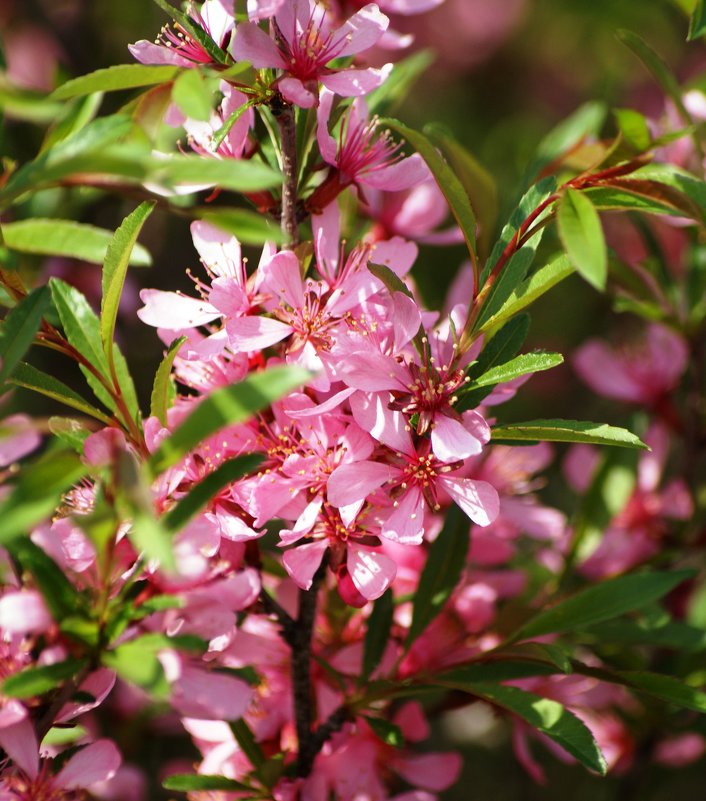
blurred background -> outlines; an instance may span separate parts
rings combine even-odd
[[[588,100],[601,100],[611,107],[633,107],[655,121],[666,113],[662,93],[634,55],[616,38],[616,29],[627,28],[639,34],[661,54],[682,82],[706,69],[706,50],[701,43],[686,44],[688,0],[449,0],[428,15],[396,20],[398,30],[415,35],[413,49],[430,48],[436,59],[396,115],[415,128],[434,120],[445,124],[497,181],[500,223],[507,217],[517,200],[524,172],[538,143],[554,125]],[[438,740],[463,749],[466,759],[462,781],[444,798],[507,801],[570,799],[574,801],[672,801],[700,797],[706,778],[706,759],[678,769],[651,765],[637,753],[630,767],[606,779],[594,778],[578,767],[564,764],[538,747],[535,752],[547,773],[547,785],[539,786],[530,779],[512,755],[509,728],[495,721],[489,711],[477,705],[471,714],[448,713],[438,725]],[[46,92],[68,77],[131,60],[126,43],[153,38],[167,19],[159,8],[147,0],[0,0],[0,21],[8,78],[25,89]],[[140,286],[189,289],[185,269],[199,267],[186,220],[156,212],[143,238],[153,257],[153,268],[132,271],[132,283],[127,288],[119,335],[144,400],[164,346],[134,315]],[[609,300],[578,279],[569,279],[535,307],[529,346],[568,353],[585,338],[611,332],[611,336],[629,335],[632,322],[613,311]],[[628,424],[623,408],[590,396],[567,364],[533,379],[521,396],[502,408],[502,418],[509,421],[542,417],[576,417]],[[101,197],[90,191],[66,198],[59,189],[38,193],[26,215],[67,217],[114,229],[135,201]],[[413,273],[429,306],[438,307],[463,258],[463,249],[425,246]],[[183,745],[168,729],[163,737],[143,739],[136,720],[125,717],[118,738],[129,760],[140,754],[149,767],[164,764],[166,754],[178,754]],[[21,161],[36,154],[44,128],[12,117],[11,103],[0,146],[3,158]],[[77,284],[88,296],[99,298],[100,276],[98,267],[57,260],[31,265],[38,272],[51,273]],[[10,400],[14,408],[41,414],[54,413],[39,399],[22,392]],[[546,490],[556,505],[566,505],[559,472]],[[103,109],[114,110],[125,97],[106,96]],[[550,253],[557,248],[550,233],[542,246]],[[0,82],[0,97],[7,99],[7,85]]]

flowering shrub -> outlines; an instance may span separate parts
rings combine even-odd
[[[157,0],[172,20],[155,39],[129,45],[136,61],[65,81],[45,102],[67,101],[65,114],[49,129],[38,156],[22,165],[7,165],[0,190],[5,247],[0,274],[7,311],[0,332],[0,379],[6,392],[31,390],[71,408],[73,417],[5,416],[0,441],[2,548],[0,733],[2,798],[147,798],[139,759],[123,761],[109,721],[135,716],[155,734],[188,733],[198,759],[158,768],[163,787],[199,798],[429,801],[456,782],[463,764],[458,754],[428,750],[431,715],[463,700],[484,702],[511,723],[516,756],[535,780],[544,780],[532,740],[596,773],[627,770],[639,745],[630,725],[646,702],[706,712],[687,654],[703,649],[697,571],[703,407],[703,227],[705,191],[698,97],[686,101],[657,54],[631,33],[623,38],[673,93],[664,121],[621,109],[615,136],[601,140],[602,116],[580,110],[542,143],[525,192],[498,236],[484,199],[485,173],[452,135],[431,124],[421,133],[386,115],[419,72],[386,15],[423,14],[440,2],[337,3],[206,0],[183,11]],[[616,291],[616,303],[644,319],[642,341],[619,350],[598,338],[583,344],[571,362],[591,390],[641,410],[626,427],[563,418],[508,422],[503,407],[533,374],[562,364],[560,353],[523,350],[531,304],[575,272],[597,289]],[[165,344],[146,408],[114,335],[129,267],[151,259],[137,241],[156,208],[191,219],[190,291],[143,289],[135,316]],[[114,234],[76,221],[27,215],[27,196],[58,186],[75,193],[119,193],[140,200]],[[442,310],[427,309],[412,275],[419,247],[461,244],[468,252]],[[75,257],[103,265],[98,313],[80,290],[56,275],[43,284],[12,268],[17,253]],[[656,759],[675,765],[699,758],[705,744],[691,717],[671,716],[668,732],[649,732]],[[562,466],[577,499],[573,510],[551,508],[538,492],[555,453],[549,443],[569,443]],[[622,250],[634,220],[652,245],[663,227],[683,243],[673,264],[656,249],[651,262]],[[80,390],[32,364],[34,344],[69,358],[86,380]],[[129,91],[134,95],[115,115],[98,116],[96,93]],[[378,68],[364,60],[373,46],[394,60]],[[682,661],[661,659],[656,646],[681,654]]]

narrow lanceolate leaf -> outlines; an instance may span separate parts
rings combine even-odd
[[[591,732],[582,721],[558,702],[538,696],[515,687],[490,684],[472,684],[472,693],[519,716],[531,726],[554,741],[586,767],[603,775],[607,772],[606,762]]]
[[[229,722],[229,726],[239,746],[255,769],[259,768],[267,762],[266,758],[262,749],[245,720],[241,719]]]
[[[545,661],[508,658],[489,660],[468,665],[443,673],[434,676],[434,683],[452,689],[471,691],[474,685],[490,682],[501,682],[539,676],[555,675],[562,672],[553,664]]]
[[[556,285],[574,272],[574,267],[565,255],[561,254],[549,263],[540,268],[518,286],[511,294],[500,309],[487,319],[478,329],[481,334],[495,329],[499,325],[512,318],[531,304]]]
[[[643,573],[617,577],[587,588],[535,616],[512,635],[511,641],[536,638],[548,634],[572,631],[615,618],[659,600],[682,582],[693,575],[692,571],[683,570],[663,573]]]
[[[57,663],[27,668],[11,676],[2,683],[2,695],[18,698],[29,698],[43,694],[55,688],[64,682],[74,677],[86,664],[86,660],[69,659]]]
[[[171,371],[175,358],[182,344],[186,341],[187,337],[181,337],[174,340],[170,345],[156,372],[151,395],[150,408],[150,415],[158,418],[163,426],[167,426],[167,414],[169,407]]]
[[[176,78],[182,70],[176,66],[151,66],[139,64],[121,64],[98,70],[68,81],[63,84],[52,93],[51,98],[61,100],[87,95],[96,92],[107,92],[141,87],[168,82]]]
[[[428,165],[448,203],[452,213],[463,234],[474,268],[477,262],[476,237],[476,219],[467,194],[460,180],[429,139],[422,134],[409,128],[396,120],[390,119],[384,119],[381,124],[387,125],[404,137],[407,142],[418,151]]]
[[[87,473],[87,468],[76,453],[65,451],[54,451],[44,455],[30,465],[25,466],[13,490],[0,501],[0,544],[4,545],[29,532],[32,527],[55,512],[64,493],[68,490]]]
[[[181,529],[223,489],[240,478],[255,471],[263,459],[259,454],[248,454],[226,461],[203,479],[165,515],[161,519],[162,525],[169,531],[174,532]]]
[[[8,549],[12,556],[20,565],[22,569],[31,575],[49,610],[56,621],[60,622],[65,618],[79,614],[85,607],[84,598],[76,589],[61,569],[39,546],[35,545],[29,537],[23,537],[8,545]]]
[[[365,682],[377,667],[383,656],[388,643],[393,620],[394,604],[391,590],[387,590],[383,595],[374,602],[372,614],[368,617],[364,646],[361,679],[361,683]]]
[[[607,671],[606,679],[615,683],[619,683],[677,706],[706,714],[706,695],[703,691],[690,686],[671,676],[642,671],[612,671]]]
[[[579,191],[567,189],[558,203],[557,216],[559,235],[569,258],[579,274],[595,287],[602,290],[605,286],[607,275],[607,249],[599,216],[591,201]]]
[[[513,442],[524,442],[547,441],[579,443],[627,447],[647,450],[648,448],[638,437],[625,429],[604,424],[582,421],[553,419],[549,420],[540,420],[497,426],[492,429],[492,439]]]
[[[365,97],[371,114],[376,114],[380,115],[394,113],[395,109],[402,103],[418,79],[434,60],[435,56],[431,50],[421,50],[395,63],[392,72],[381,86],[375,89]]]
[[[507,382],[521,376],[550,369],[563,363],[563,355],[556,353],[536,352],[518,356],[485,372],[476,379],[472,380],[459,394],[459,400],[455,408],[459,412],[476,407],[489,395],[498,384]]]
[[[107,249],[102,276],[102,294],[100,324],[100,332],[104,350],[108,363],[113,367],[113,338],[119,303],[132,251],[144,223],[154,207],[155,202],[143,202],[126,218],[115,232]]]
[[[64,404],[96,419],[107,425],[112,422],[110,417],[94,407],[62,382],[47,374],[40,371],[28,364],[20,362],[17,366],[12,377],[9,382],[16,386],[31,390]]]
[[[242,243],[254,245],[260,245],[270,241],[280,244],[283,240],[283,235],[280,227],[261,215],[248,209],[221,207],[215,209],[210,209],[197,212],[199,218],[235,235],[238,240]]]
[[[44,286],[34,290],[14,307],[10,311],[2,322],[0,329],[0,388],[11,375],[13,371],[32,344],[35,336],[41,324],[42,318],[50,306],[50,295],[48,287]]]
[[[702,0],[698,0],[691,15],[687,40],[691,41],[700,37],[706,34],[706,3]]]
[[[502,364],[511,359],[517,354],[524,343],[528,333],[530,324],[530,318],[528,314],[521,314],[509,321],[490,338],[485,340],[483,348],[477,359],[468,369],[467,376],[473,380],[500,364]]]
[[[162,784],[165,789],[180,792],[203,791],[216,791],[246,793],[251,794],[256,791],[247,785],[226,777],[217,775],[195,774],[176,774],[166,778]]]
[[[15,251],[31,254],[63,256],[99,264],[105,259],[107,249],[112,237],[112,232],[91,225],[58,219],[35,218],[16,222],[3,224],[2,230],[6,246]],[[151,262],[150,253],[138,244],[129,258],[132,266],[149,266]]]
[[[489,370],[476,379],[469,385],[471,389],[475,387],[487,387],[496,385],[526,374],[550,369],[564,362],[562,354],[549,352],[534,352],[520,355],[503,364],[497,366]]]
[[[405,744],[405,740],[402,732],[399,726],[383,718],[364,715],[364,718],[372,730],[379,739],[386,744],[398,748],[402,748]]]
[[[470,541],[468,520],[458,507],[454,505],[447,514],[443,529],[431,546],[413,602],[412,621],[405,644],[408,649],[441,611],[460,579],[465,565]]]
[[[206,85],[203,78],[197,69],[187,69],[180,74],[175,81],[172,90],[172,100],[178,107],[185,117],[201,121],[208,121],[212,112],[211,103],[212,94]]]
[[[196,186],[210,185],[241,192],[255,191],[274,188],[280,185],[282,178],[280,173],[259,161],[242,159],[204,159],[197,156],[175,155],[168,158],[154,161],[148,179],[152,182],[169,187],[192,184]]]
[[[240,383],[216,390],[198,404],[194,410],[178,428],[165,440],[151,457],[149,463],[154,472],[160,472],[175,464],[188,452],[206,438],[225,426],[244,422],[257,412],[304,383],[312,376],[309,372],[296,367],[276,367],[269,370],[251,375]]]

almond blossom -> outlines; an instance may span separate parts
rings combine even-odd
[[[327,65],[335,59],[353,56],[371,47],[382,35],[388,26],[388,20],[375,3],[365,5],[338,28],[331,28],[325,5],[317,0],[294,0],[277,6],[273,19],[277,38],[271,38],[254,22],[241,23],[236,30],[233,52],[237,61],[249,61],[256,69],[271,68],[283,70],[284,75],[277,79],[277,87],[284,98],[289,102],[305,108],[313,107],[318,101],[318,83],[322,84],[336,94],[347,97],[364,95],[380,85],[390,72],[391,64],[381,69],[332,68]],[[259,18],[265,16],[263,8],[253,14]]]

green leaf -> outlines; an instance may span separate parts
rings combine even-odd
[[[238,781],[217,775],[195,774],[175,774],[168,777],[162,782],[162,786],[168,790],[184,792],[201,791],[209,791],[240,792],[254,793],[253,788]]]
[[[250,192],[280,187],[282,179],[281,173],[258,161],[242,159],[205,159],[199,156],[181,155],[173,155],[165,159],[154,160],[147,176],[150,182],[170,188],[180,185],[192,184],[196,186],[211,185],[240,192]]]
[[[457,506],[453,505],[448,512],[443,528],[430,547],[413,602],[412,621],[404,647],[409,648],[441,611],[461,578],[465,566],[470,540],[468,519]]]
[[[547,634],[568,632],[615,618],[659,600],[677,586],[692,575],[692,571],[683,570],[666,573],[641,573],[617,577],[591,586],[541,612],[523,625],[512,636],[511,641],[536,638]]]
[[[608,425],[583,421],[553,419],[551,420],[540,420],[496,426],[492,430],[492,439],[513,442],[525,442],[548,441],[608,445],[648,450],[647,446],[636,436],[625,429]]]
[[[501,707],[519,716],[531,726],[554,741],[586,767],[605,776],[607,769],[605,760],[591,732],[582,721],[558,702],[538,696],[515,687],[489,684],[473,684],[471,693],[491,703]]]
[[[253,374],[240,383],[216,390],[206,397],[171,435],[165,439],[151,457],[149,463],[153,471],[159,473],[173,465],[203,440],[225,426],[244,422],[257,412],[304,383],[311,377],[310,373],[300,368],[280,366],[261,372]]]
[[[57,416],[53,416],[48,421],[49,429],[58,439],[78,453],[83,455],[83,446],[86,438],[90,435],[91,431],[83,426],[79,421],[75,419]]]
[[[524,279],[535,255],[535,247],[526,245],[513,254],[504,266],[495,282],[490,287],[485,301],[474,325],[474,329],[478,330],[501,309]]]
[[[557,211],[557,222],[560,237],[569,258],[578,273],[599,290],[604,289],[607,275],[607,249],[599,216],[591,201],[579,191],[567,189],[559,201]]]
[[[46,605],[55,620],[59,623],[65,618],[75,615],[84,608],[83,599],[61,569],[40,547],[36,545],[26,536],[7,544],[7,549],[13,557],[21,566],[23,570],[30,574],[43,597]]]
[[[468,368],[467,375],[472,380],[477,378],[496,366],[509,360],[517,354],[524,343],[529,330],[530,318],[528,314],[521,314],[507,323],[488,340],[484,341],[484,346],[476,361]]]
[[[170,406],[171,370],[178,351],[187,338],[183,336],[173,340],[156,372],[151,395],[150,408],[150,416],[155,416],[159,419],[163,426],[167,426],[167,413]]]
[[[496,185],[492,176],[453,136],[437,123],[424,126],[424,131],[441,151],[446,160],[461,182],[467,194],[480,227],[479,238],[479,245],[487,246],[494,233],[498,214],[498,194]]]
[[[202,509],[224,488],[246,475],[255,471],[262,461],[262,457],[258,454],[248,454],[227,460],[210,473],[191,489],[161,520],[168,531],[174,532],[179,530]]]
[[[176,572],[176,563],[173,548],[173,538],[170,533],[163,525],[161,521],[145,511],[139,510],[134,513],[129,535],[130,539],[138,550],[148,559],[156,561],[162,570],[169,572]]]
[[[491,388],[500,383],[504,383],[522,375],[550,369],[564,362],[563,355],[558,353],[542,352],[535,352],[520,355],[505,363],[492,368],[473,381],[468,386],[470,392],[477,387],[480,388],[487,387]]]
[[[390,638],[390,634],[393,621],[394,603],[391,590],[388,590],[374,602],[373,609],[367,621],[362,664],[361,683],[364,683],[377,667],[381,661]]]
[[[403,136],[409,144],[417,150],[429,167],[448,203],[451,211],[463,234],[470,257],[475,269],[477,261],[476,236],[476,219],[467,194],[460,180],[427,137],[395,120],[389,118],[381,121],[382,125],[387,125]]]
[[[14,374],[9,383],[19,387],[31,390],[64,404],[96,419],[107,425],[111,424],[111,418],[91,405],[66,385],[51,376],[40,371],[28,364],[20,362],[16,368]]]
[[[487,333],[502,323],[512,318],[556,285],[573,273],[574,269],[566,255],[561,254],[546,265],[540,268],[515,289],[500,309],[479,326],[479,333]]]
[[[69,451],[51,451],[24,467],[12,491],[0,501],[0,544],[6,545],[21,535],[26,534],[38,523],[53,514],[60,503],[63,493],[67,491],[87,473],[87,467],[82,462],[77,454]]]
[[[171,96],[173,101],[187,118],[202,121],[209,121],[212,111],[212,101],[213,95],[200,73],[197,69],[186,69],[178,76],[174,82]]]
[[[114,234],[107,249],[102,275],[102,293],[100,323],[100,334],[106,359],[111,368],[111,373],[115,373],[113,339],[119,304],[132,250],[145,221],[155,206],[155,202],[143,202],[130,214],[125,218]]]
[[[64,661],[47,665],[26,668],[6,679],[2,685],[2,691],[5,696],[23,699],[41,695],[53,689],[76,675],[86,665],[86,660],[70,659]]]
[[[521,226],[537,209],[549,199],[556,189],[557,183],[554,177],[548,176],[530,187],[520,200],[517,207],[513,211],[508,221],[503,228],[501,234],[492,251],[482,272],[480,283],[481,287],[505,250],[516,237]],[[543,236],[544,227],[538,229],[533,237],[524,243],[523,247],[529,248],[534,254]],[[541,221],[549,212],[549,207],[537,218],[536,222]]]
[[[688,41],[692,41],[706,34],[706,5],[703,0],[697,0],[691,16],[687,39]]]
[[[242,243],[254,245],[260,245],[270,241],[280,244],[283,242],[283,235],[280,227],[262,215],[247,209],[221,207],[211,210],[197,211],[199,218],[235,236]]]
[[[42,319],[50,306],[50,295],[48,287],[44,286],[33,290],[9,312],[3,321],[0,330],[0,390],[6,380],[12,375],[13,371],[33,343],[36,334],[40,327]]]
[[[595,642],[606,643],[615,643],[623,645],[647,645],[658,648],[665,648],[687,653],[695,653],[706,650],[706,631],[688,624],[669,620],[656,623],[644,618],[635,620],[629,619],[613,620],[589,627],[586,632]]]
[[[98,92],[65,104],[63,113],[59,115],[47,132],[42,143],[40,152],[44,152],[64,140],[75,134],[96,117],[103,99],[103,94]]]
[[[2,224],[2,231],[7,247],[22,253],[63,256],[99,264],[103,263],[112,236],[111,232],[91,225],[65,220],[55,219],[33,218],[16,222]],[[130,258],[130,263],[134,266],[144,267],[151,264],[150,253],[143,247],[137,244]]]
[[[620,132],[624,141],[636,151],[641,152],[647,151],[650,147],[652,138],[646,118],[636,110],[627,108],[613,109],[614,115]]]
[[[581,106],[546,135],[538,146],[536,159],[529,168],[526,183],[533,181],[540,170],[566,153],[589,136],[598,136],[605,121],[608,110],[604,102],[596,101],[589,101]]]
[[[244,719],[229,722],[229,726],[239,746],[252,765],[256,769],[261,767],[266,763],[266,758],[262,749],[255,739],[254,735]]]
[[[555,664],[544,661],[510,658],[483,661],[468,665],[435,675],[433,679],[434,683],[447,688],[473,692],[473,686],[479,683],[508,681],[539,676],[555,675],[562,672],[557,668]]]
[[[385,744],[398,748],[404,747],[405,741],[403,734],[399,726],[383,718],[363,715],[363,717],[377,737]]]
[[[62,100],[87,95],[96,92],[108,92],[141,87],[164,83],[174,80],[181,72],[180,68],[173,66],[152,66],[140,64],[121,64],[98,70],[67,81],[56,89],[49,97],[53,99]]]
[[[155,698],[164,700],[169,697],[170,688],[157,655],[159,650],[170,647],[168,643],[157,643],[147,635],[132,640],[102,654],[102,661],[105,666],[115,670],[122,679],[147,691]]]
[[[617,31],[618,38],[638,57],[653,76],[667,96],[671,99],[683,120],[689,125],[693,125],[694,121],[684,104],[682,98],[682,92],[678,82],[665,62],[659,54],[639,36],[631,31],[622,29]]]

